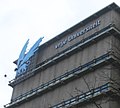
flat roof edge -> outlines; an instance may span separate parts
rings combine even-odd
[[[85,19],[74,25],[63,32],[54,37],[40,46],[40,48],[44,47],[50,44],[51,44],[57,40],[60,39],[66,35],[70,33],[71,33],[78,28],[79,28],[85,25],[94,19],[95,19],[104,14],[111,10],[116,10],[114,11],[120,12],[120,8],[117,4],[113,2],[114,3],[112,3],[104,8],[98,11]]]

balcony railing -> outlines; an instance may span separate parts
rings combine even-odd
[[[30,98],[35,97],[43,94],[51,90],[52,89],[57,88],[59,86],[63,84],[63,82],[65,83],[74,79],[81,77],[82,74],[86,72],[93,71],[91,70],[95,69],[104,64],[107,63],[107,64],[112,62],[115,61],[113,55],[112,57],[111,52],[109,52],[105,54],[95,59],[94,59],[91,61],[76,68],[70,71],[69,71],[62,75],[53,79],[54,80],[51,80],[48,82],[41,85],[36,88],[31,90],[26,93],[22,94],[19,96],[11,100],[11,103],[10,103],[6,105],[5,104],[5,108],[12,108],[12,106],[13,106],[20,103],[25,102],[27,100],[32,99]],[[49,89],[50,87],[51,89]]]
[[[51,108],[69,108],[77,105],[86,101],[90,101],[90,99],[92,99],[96,97],[102,95],[100,94],[104,94],[104,95],[108,93],[109,92],[111,92],[111,94],[116,92],[115,91],[115,90],[117,90],[112,87],[112,83],[108,82],[110,83],[107,83],[99,87],[91,89],[90,91],[86,92],[71,98],[67,100],[62,101],[62,102],[55,105],[48,107]],[[114,90],[114,91],[113,93],[112,90]],[[108,96],[107,94],[106,96]]]
[[[84,39],[72,46],[63,51],[48,59],[44,61],[38,65],[37,66],[36,68],[29,72],[28,72],[25,74],[21,76],[18,76],[20,77],[14,79],[9,82],[9,85],[12,86],[13,86],[23,81],[32,76],[38,72],[39,72],[48,67],[52,65],[53,65],[66,57],[66,55],[69,56],[77,52],[78,51],[82,50],[83,49],[89,45],[94,43],[94,41],[97,41],[104,38],[105,37],[109,36],[109,33],[117,35],[120,34],[120,33],[114,26],[113,28],[111,24],[109,25],[103,29],[96,33],[95,33],[92,35]]]

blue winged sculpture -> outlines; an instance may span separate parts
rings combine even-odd
[[[29,59],[31,58],[38,49],[39,46],[41,42],[44,37],[41,38],[37,40],[39,41],[36,41],[36,42],[31,48],[27,54],[26,52],[27,46],[29,42],[29,38],[23,47],[18,59],[17,64],[17,68],[16,72],[17,70],[16,76],[18,76],[26,72],[27,67],[30,63]]]

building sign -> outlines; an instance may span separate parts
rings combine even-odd
[[[82,35],[95,28],[100,25],[100,20],[99,20],[95,21],[95,22],[91,24],[79,31],[74,34],[73,34],[69,36],[65,39],[60,42],[56,45],[55,46],[56,49],[63,47],[64,45],[73,40]]]
[[[38,38],[38,42],[37,40],[36,42],[28,52],[27,54],[26,52],[27,46],[29,42],[29,38],[27,41],[22,49],[22,50],[19,56],[17,63],[17,69],[15,69],[16,71],[16,76],[22,75],[22,74],[26,72],[27,68],[30,63],[30,60],[29,60],[34,54],[38,49],[39,45],[41,42],[43,38],[43,37],[39,39]]]

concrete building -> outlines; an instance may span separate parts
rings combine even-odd
[[[4,107],[7,108],[120,108],[120,60],[120,7],[113,3],[94,14],[72,27],[42,45],[39,48],[35,53],[30,59],[30,63],[25,73],[18,76],[14,79],[9,82],[9,84],[13,89],[13,93],[11,98],[11,102]]]

